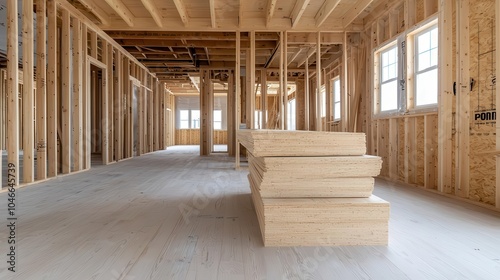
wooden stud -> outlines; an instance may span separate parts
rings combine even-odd
[[[416,24],[416,14],[417,8],[416,10],[417,5],[416,1],[412,0],[405,0],[404,6],[405,4],[404,11],[405,29],[407,30]],[[379,43],[381,43],[380,40]]]
[[[283,129],[288,130],[288,76],[288,33],[289,32],[285,31],[283,33],[284,37],[283,42],[283,48],[284,52],[282,64],[283,66],[283,108],[283,119],[284,125]]]
[[[310,130],[311,126],[310,125],[310,88],[309,81],[310,83],[309,70],[309,61],[307,56],[306,55],[305,66],[305,130]]]
[[[132,90],[130,78],[131,72],[131,63],[128,57],[124,56],[123,59],[123,82],[124,104],[125,115],[126,117],[123,124],[125,128],[124,129],[125,136],[124,149],[127,152],[125,157],[130,158],[134,156],[133,130],[132,111]],[[137,151],[139,150],[139,146],[137,144]],[[139,100],[136,101],[139,103]],[[139,106],[138,109],[139,112]]]
[[[69,12],[63,8],[62,13],[62,19],[61,52],[62,52],[61,59],[61,74],[62,78],[61,97],[62,127],[61,141],[62,173],[67,174],[71,172],[71,158],[72,154],[71,149],[71,86],[71,80],[70,76],[71,72],[70,64],[71,56],[71,42],[70,27],[71,21]]]
[[[7,5],[7,97],[8,101],[7,106],[7,148],[7,186],[12,187],[17,186],[19,183],[19,107],[18,91],[19,87],[18,80],[18,60],[19,56],[18,49],[18,0],[8,0]]]
[[[153,130],[154,135],[153,144],[153,151],[155,151],[159,150],[160,133],[161,133],[159,124],[160,118],[160,106],[161,106],[159,90],[159,84],[158,80],[154,77],[153,84],[153,96],[154,100],[153,105]]]
[[[267,71],[263,70],[261,70],[261,104],[262,122],[262,126],[261,124],[262,129],[267,129],[267,123],[268,121],[267,116],[268,108],[268,104],[267,97],[268,99],[267,90]]]
[[[284,70],[283,66],[284,58],[285,47],[284,40],[284,33],[282,30],[280,33],[280,50],[279,71],[279,90],[280,88],[279,97],[279,107],[278,105],[279,111],[279,126],[281,130],[285,130],[284,102],[285,91],[284,76]]]
[[[48,31],[48,39],[47,43],[48,51],[47,56],[48,60],[47,69],[47,160],[48,164],[47,173],[48,177],[53,177],[57,176],[58,170],[57,146],[58,109],[57,100],[58,92],[58,81],[57,79],[58,75],[57,71],[58,67],[57,60],[57,47],[58,43],[57,38],[57,13],[56,0],[47,0]]]
[[[456,105],[456,160],[455,164],[456,168],[455,192],[458,196],[465,197],[469,197],[469,188],[470,180],[469,175],[470,171],[469,160],[469,154],[470,150],[469,139],[470,105],[470,89],[469,54],[470,50],[469,17],[469,1],[458,1],[456,14],[458,25],[456,29],[457,33],[457,65],[456,78],[457,82]]]
[[[388,145],[389,151],[388,160],[389,158],[388,167],[389,177],[393,180],[398,180],[399,175],[398,172],[398,155],[399,151],[398,146],[398,119],[392,117],[389,121],[389,130]]]
[[[317,33],[316,50],[316,130],[318,131],[322,131],[321,104],[321,86],[322,82],[321,78],[322,76],[321,71],[321,39],[320,32]]]
[[[46,28],[37,28],[37,32],[36,39],[37,37],[36,54],[37,54],[36,73],[36,138],[37,164],[36,177],[37,180],[44,180],[47,176],[47,156],[46,145],[47,147],[46,138],[47,131],[46,112],[46,69]],[[36,18],[38,26],[47,26],[46,13],[46,0],[36,0]]]
[[[325,109],[326,107],[325,118],[325,131],[330,131],[331,112],[332,105],[331,98],[331,79],[330,75],[326,73],[328,71],[323,71],[324,74],[323,77],[325,88],[325,98],[324,102],[326,103]]]
[[[255,36],[255,31],[251,31],[250,34],[250,66],[251,67],[247,68],[250,72],[246,74],[249,75],[250,82],[249,93],[250,98],[249,98],[248,102],[250,105],[250,110],[247,114],[247,118],[249,118],[250,125],[249,128],[254,129],[255,127],[255,98],[256,100],[255,91]]]
[[[23,96],[22,100],[23,110],[23,158],[23,183],[30,183],[34,181],[34,99],[34,88],[33,84],[34,76],[34,45],[33,22],[33,0],[25,0],[22,5],[23,13],[23,18],[22,22],[23,28],[23,79]]]
[[[0,71],[0,183],[0,188],[3,187],[3,150],[5,149],[5,145],[4,140],[6,136],[5,137],[5,132],[4,130],[6,125],[5,122],[5,115],[7,111],[6,104],[6,94],[5,88],[4,71],[2,68]]]
[[[347,43],[348,41],[347,36],[347,32],[344,32],[344,37],[342,47],[342,58],[341,91],[341,129],[345,132],[349,130],[349,125],[351,120],[349,120],[349,103],[348,82],[348,73],[349,67],[348,67],[347,49],[348,51]]]
[[[82,137],[83,141],[82,143],[83,169],[90,169],[91,167],[91,107],[91,99],[90,94],[91,92],[90,63],[88,59],[88,43],[87,41],[88,37],[87,26],[84,24],[82,24],[82,35],[81,41],[82,45],[81,60],[82,61],[81,66],[81,88],[81,109]]]
[[[148,111],[148,123],[147,121],[148,129],[148,152],[153,152],[154,140],[154,129],[153,124],[154,122],[153,117],[154,97],[154,92],[153,87],[154,89],[153,82],[153,78],[150,74],[149,77],[151,90],[148,93]]]
[[[241,56],[241,52],[240,47],[241,43],[240,36],[241,36],[240,31],[236,31],[236,48],[235,55],[236,53],[235,64],[235,88],[236,86],[235,99],[236,116],[235,127],[235,134],[239,129],[241,121],[241,84],[240,73],[241,61],[240,63]],[[240,164],[240,143],[236,136],[236,140],[235,147],[236,147],[235,154],[235,168],[239,170]]]
[[[108,146],[107,144],[108,152],[108,162],[113,161],[114,157],[114,71],[113,67],[114,55],[114,49],[112,45],[108,44],[107,48],[106,63],[106,83],[107,89],[105,93],[107,96],[107,104],[108,106],[106,115],[103,115],[103,118],[107,118],[107,124],[108,128],[106,132],[107,134]]]
[[[416,184],[416,155],[417,151],[416,142],[416,117],[408,117],[404,119],[405,129],[405,138],[404,165],[405,183]]]
[[[435,133],[437,128],[435,121],[435,117],[431,115],[425,115],[424,118],[424,177],[424,184],[425,188],[433,189],[435,187],[436,175],[436,152],[434,148],[436,141]]]
[[[500,155],[496,154],[496,193],[495,197],[496,197],[495,204],[496,208],[500,208]],[[496,34],[500,34],[500,1],[496,1],[495,4]],[[500,152],[500,123],[498,120],[496,123],[496,150]],[[497,50],[495,55],[496,61],[496,77],[500,77],[500,52]],[[497,108],[500,103],[500,87],[496,85],[496,100]],[[496,35],[496,46],[500,46],[500,36]],[[499,110],[497,109],[497,115],[499,115]]]
[[[453,147],[452,142],[452,120],[454,116],[452,114],[452,104],[453,94],[452,90],[453,80],[453,68],[452,52],[448,51],[452,49],[453,45],[453,27],[452,23],[453,19],[453,4],[452,0],[440,0],[439,33],[439,71],[440,78],[438,82],[439,87],[438,126],[438,191],[448,193],[452,191],[452,151]]]
[[[73,76],[72,81],[72,143],[73,171],[80,171],[83,166],[83,136],[82,113],[82,82],[81,84],[82,76],[82,59],[81,55],[82,51],[81,22],[77,19],[73,17],[72,34],[72,72]]]
[[[102,78],[101,111],[101,120],[99,120],[101,125],[101,132],[100,130],[101,138],[101,149],[102,163],[106,165],[109,164],[109,124],[108,120],[109,112],[108,99],[109,95],[108,90],[110,81],[107,79],[109,78],[108,73],[109,69],[107,69],[108,67],[101,68],[102,72]],[[108,50],[111,46],[107,43],[103,41],[102,49],[102,60],[108,63]]]

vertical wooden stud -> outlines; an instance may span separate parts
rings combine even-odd
[[[500,156],[498,153],[496,156],[496,201],[495,206],[500,209]],[[496,29],[496,47],[500,46],[500,36],[497,35],[500,34],[500,1],[496,1],[495,4]],[[500,123],[498,120],[496,123],[496,150],[500,152]],[[497,50],[495,55],[496,61],[496,77],[500,77],[500,52]],[[496,85],[496,101],[497,109],[500,104],[500,87]],[[497,116],[499,115],[498,108],[497,110]]]
[[[261,103],[262,123],[262,129],[267,129],[267,125],[268,119],[267,120],[268,112],[268,106],[267,97],[268,99],[267,90],[267,73],[266,69],[262,69],[261,72]]]
[[[123,82],[122,63],[122,59],[121,52],[117,51],[115,54],[115,60],[114,83],[114,112],[113,110],[114,118],[114,146],[115,150],[114,152],[116,161],[123,159],[123,137],[122,139],[123,131],[123,126],[121,121],[123,120],[123,104],[122,100],[123,100],[122,86]]]
[[[321,132],[322,128],[322,119],[321,114],[322,116],[321,108],[322,110],[321,103],[321,86],[322,82],[321,57],[321,34],[318,30],[317,34],[316,47],[316,130]],[[345,56],[345,53],[342,54]]]
[[[236,31],[236,43],[235,74],[235,82],[236,90],[235,99],[236,105],[235,103],[236,112],[235,131],[238,132],[241,121],[241,84],[240,73],[241,61],[240,63],[241,55],[241,48],[240,50],[241,44],[241,36],[240,31]],[[235,147],[236,145],[235,158],[235,167],[237,170],[240,166],[240,142],[236,136],[236,140]]]
[[[389,158],[388,166],[389,178],[394,180],[398,180],[398,151],[399,153],[398,144],[398,119],[392,117],[389,121],[389,134],[388,141],[389,153],[388,160]]]
[[[279,71],[279,86],[280,90],[279,95],[279,107],[278,105],[279,111],[279,126],[281,130],[285,129],[284,122],[285,124],[284,107],[284,97],[285,93],[284,76],[284,70],[283,66],[285,48],[284,41],[284,33],[282,30],[280,33],[280,50]]]
[[[73,169],[77,171],[81,170],[83,165],[83,160],[82,156],[83,152],[83,140],[82,136],[83,132],[82,121],[82,86],[81,82],[82,72],[82,62],[81,55],[82,51],[81,32],[81,23],[77,18],[73,18],[72,33],[73,33],[72,40],[72,67],[71,67],[73,76],[72,81],[72,142],[73,146],[72,150],[73,162]]]
[[[91,88],[90,81],[90,65],[88,59],[88,46],[87,37],[88,39],[87,26],[84,24],[82,24],[81,39],[82,46],[81,55],[81,115],[82,137],[82,145],[83,169],[91,169],[91,116],[90,112],[91,108],[90,89]]]
[[[107,128],[108,137],[107,135],[108,143],[108,161],[110,162],[114,160],[114,70],[113,64],[114,56],[114,50],[113,45],[109,44],[107,49],[106,62],[107,67],[106,72],[107,73],[106,78],[107,92],[106,90],[108,104],[107,115],[103,116],[107,119],[108,130]]]
[[[282,65],[283,63],[283,90],[283,119],[284,125],[283,129],[288,130],[288,76],[288,32],[284,30],[283,34],[284,38],[283,39],[283,53],[284,51]]]
[[[23,159],[23,183],[29,183],[34,181],[34,99],[34,87],[33,83],[34,79],[34,55],[33,8],[33,0],[25,0],[22,5],[23,15],[22,25],[23,25],[23,75]]]
[[[37,56],[36,71],[37,80],[36,85],[37,88],[36,93],[36,141],[37,161],[36,180],[44,180],[47,176],[46,132],[47,134],[46,128],[47,124],[46,119],[46,42],[46,28],[37,28],[37,41],[36,52]],[[46,13],[46,0],[36,0],[36,18],[38,26],[47,26]]]
[[[347,49],[348,51],[347,43],[348,41],[347,36],[347,32],[344,32],[343,37],[343,42],[342,47],[343,51],[342,54],[342,59],[341,92],[342,92],[341,99],[341,123],[342,131],[348,131],[349,126],[350,122],[349,117],[349,111],[348,78],[348,66]]]
[[[435,117],[431,115],[425,115],[424,118],[424,177],[424,184],[425,188],[433,189],[435,187],[436,175],[436,159],[434,147],[435,145],[435,134],[436,128]]]
[[[250,81],[250,85],[249,89],[250,89],[249,95],[250,97],[248,101],[250,105],[250,112],[247,113],[247,118],[249,118],[250,126],[249,128],[255,129],[255,98],[256,100],[255,91],[255,64],[256,60],[255,55],[256,50],[255,39],[255,31],[250,31],[250,67],[248,68],[250,72],[248,73]]]
[[[102,161],[104,165],[109,164],[109,127],[108,118],[109,114],[108,99],[109,95],[108,90],[109,86],[108,85],[110,81],[108,79],[109,76],[108,73],[109,70],[107,66],[106,69],[102,69],[102,83],[101,106],[101,132],[101,143]],[[103,42],[102,48],[102,60],[106,63],[108,60],[108,50],[111,46],[110,44]]]
[[[19,120],[18,77],[18,61],[19,57],[18,48],[18,0],[8,0],[7,5],[7,103],[7,147],[7,186],[12,187],[19,185]]]
[[[308,57],[306,54],[305,69],[305,130],[310,130],[311,126],[310,125],[310,87],[309,66],[309,62]]]
[[[47,45],[48,49],[47,58],[48,56],[47,73],[47,160],[48,164],[47,173],[48,177],[56,177],[58,170],[57,145],[57,129],[58,111],[57,98],[58,94],[57,65],[57,13],[56,0],[47,0],[48,31],[48,40]]]
[[[71,20],[70,15],[68,11],[63,9],[62,12],[62,18],[61,51],[61,67],[62,71],[61,76],[62,76],[61,101],[62,123],[61,145],[62,150],[61,154],[62,160],[62,173],[67,174],[71,172],[71,94],[70,76],[71,72],[70,66],[71,54],[71,34],[70,36]]]

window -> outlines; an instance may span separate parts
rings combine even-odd
[[[288,101],[288,105],[287,126],[288,130],[296,130],[296,100],[294,99]]]
[[[222,111],[220,110],[214,110],[213,113],[213,128],[216,130],[221,130],[222,128]]]
[[[438,32],[437,26],[434,26],[415,35],[415,77],[416,75],[415,84],[415,106],[422,106],[434,104],[437,104],[438,98]]]
[[[190,128],[189,123],[190,125],[189,119],[190,111],[188,110],[180,110],[180,129],[188,129]]]
[[[261,129],[262,119],[262,111],[258,110],[255,110],[254,113],[254,128],[257,129]]]
[[[380,102],[380,111],[392,111],[398,109],[398,82],[397,84],[398,76],[398,49],[396,44],[380,53],[380,86],[380,96],[379,94]]]
[[[199,129],[200,127],[200,110],[191,110],[191,128],[194,129]]]
[[[333,96],[333,109],[334,121],[336,121],[340,120],[341,116],[341,107],[340,98],[341,94],[340,89],[340,79],[341,78],[337,77],[333,79],[333,91],[332,89]]]

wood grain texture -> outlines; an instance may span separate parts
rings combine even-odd
[[[204,279],[470,279],[497,279],[500,268],[498,257],[500,250],[500,215],[492,211],[416,188],[376,180],[374,194],[391,203],[388,246],[286,247],[264,249],[246,178],[247,170],[233,170],[234,159],[223,156],[200,157],[196,147],[170,147],[166,150],[105,166],[94,167],[89,171],[73,174],[19,189],[18,270],[16,274],[8,272],[5,263],[0,264],[0,279],[18,280],[61,279]],[[6,209],[7,193],[0,193],[0,208]],[[0,236],[7,236],[7,227],[1,226]],[[7,211],[0,211],[0,220],[5,221]],[[179,207],[192,211],[181,214]]]

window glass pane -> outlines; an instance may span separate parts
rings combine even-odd
[[[430,33],[428,32],[422,34],[417,37],[418,45],[418,53],[421,53],[426,51],[430,49]]]
[[[189,110],[180,110],[180,118],[181,120],[185,120],[189,121]]]
[[[296,128],[296,103],[295,99],[293,99],[288,102],[288,111],[287,122],[288,130],[295,130]]]
[[[324,87],[321,92],[320,97],[321,110],[320,115],[321,117],[325,117],[326,115],[326,93],[324,89]]]
[[[388,67],[383,67],[382,70],[382,81],[385,81],[389,79],[389,71]]]
[[[397,57],[396,48],[391,49],[388,53],[389,57],[388,64],[393,64],[397,62]]]
[[[340,104],[341,106],[340,102],[338,102],[334,104],[334,118],[335,120],[339,120],[341,115],[339,114],[341,113],[340,110]]]
[[[389,63],[388,56],[389,56],[388,52],[384,52],[386,53],[382,53],[382,65],[388,65]]]
[[[214,121],[222,121],[222,111],[220,110],[214,110],[214,114],[213,115]]]
[[[340,80],[338,79],[337,78],[334,82],[334,102],[339,101],[340,101]]]
[[[397,77],[397,66],[396,64],[392,64],[388,67],[389,69],[389,79],[392,79]]]
[[[430,53],[428,50],[427,52],[421,53],[418,56],[418,71],[424,70],[425,69],[431,66],[430,63]]]
[[[200,128],[200,111],[198,110],[191,110],[191,128]]]
[[[189,129],[189,121],[186,120],[186,121],[181,120],[180,123],[180,129]]]
[[[438,30],[439,29],[435,28],[431,30],[431,48],[437,48],[438,46]]]
[[[397,80],[387,83],[381,85],[381,101],[380,99],[381,107],[381,111],[385,111],[398,109],[397,108],[398,103],[397,92]]]
[[[436,104],[438,100],[437,91],[438,82],[437,81],[437,77],[438,73],[436,68],[432,70],[417,75],[416,80],[416,106],[427,105],[432,104]]]
[[[436,48],[434,49],[432,49],[430,53],[431,53],[430,56],[430,60],[431,66],[436,66],[438,63],[438,49]]]

